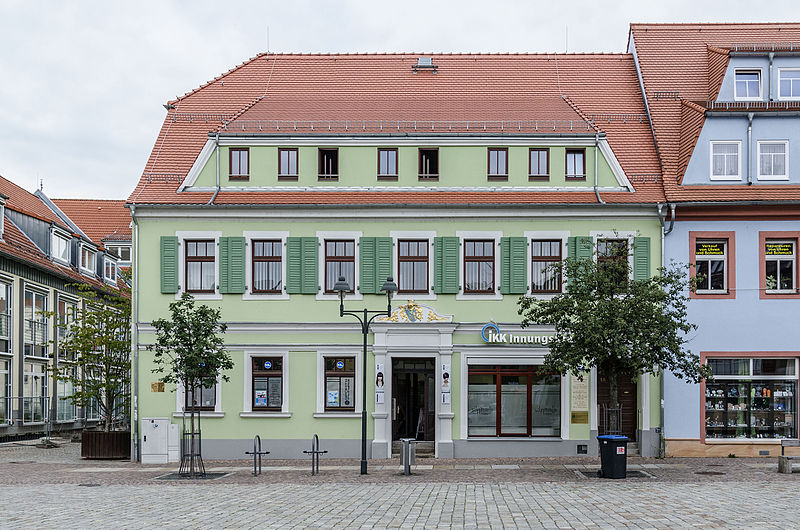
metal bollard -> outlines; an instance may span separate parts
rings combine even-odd
[[[259,434],[254,437],[253,443],[254,447],[252,452],[248,451],[244,452],[248,455],[253,454],[253,475],[256,476],[261,474],[262,470],[262,455],[269,454],[269,451],[262,451],[261,444],[261,440]]]
[[[319,474],[319,454],[325,454],[329,451],[326,450],[322,452],[319,448],[319,439],[317,434],[315,434],[312,439],[311,450],[302,452],[306,454],[311,454],[312,464],[312,476]]]
[[[411,475],[411,465],[415,465],[415,453],[416,439],[412,438],[401,438],[402,445],[402,449],[403,471],[404,475]]]

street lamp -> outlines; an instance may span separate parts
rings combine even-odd
[[[363,338],[363,350],[362,357],[363,361],[362,378],[362,420],[361,475],[367,474],[367,367],[367,341],[370,325],[377,316],[391,316],[391,299],[398,288],[392,277],[388,277],[386,281],[381,288],[381,292],[385,292],[387,296],[387,309],[383,311],[370,311],[365,308],[361,311],[345,311],[344,304],[345,294],[350,292],[350,287],[344,276],[340,276],[334,286],[333,290],[338,293],[340,302],[340,317],[347,315],[355,317],[360,322]]]

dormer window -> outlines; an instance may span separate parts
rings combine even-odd
[[[795,100],[800,99],[800,69],[779,69],[779,98],[782,99]]]
[[[111,283],[116,283],[117,279],[117,267],[116,263],[106,258],[105,263],[105,268],[104,266],[105,272],[105,280]]]
[[[757,100],[761,99],[761,74],[760,70],[735,70],[735,81],[734,98],[737,100]]]
[[[88,272],[94,273],[96,265],[96,252],[87,247],[81,247],[81,256],[80,265],[82,269]]]
[[[231,148],[229,151],[229,178],[232,180],[247,180],[249,177],[249,148]]]
[[[108,251],[119,257],[121,261],[127,262],[131,261],[131,245],[107,245],[106,247]]]
[[[66,264],[70,262],[70,240],[66,237],[53,232],[51,247],[51,252],[52,258]]]

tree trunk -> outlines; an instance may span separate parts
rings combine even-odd
[[[618,394],[618,378],[616,372],[612,372],[607,375],[609,382],[609,406],[613,408],[619,407]]]

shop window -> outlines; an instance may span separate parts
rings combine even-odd
[[[468,436],[473,437],[556,437],[561,435],[561,379],[558,375],[544,371],[541,367],[508,365],[498,366],[480,366],[474,365],[469,367],[468,378]]]
[[[325,357],[325,411],[351,411],[355,410],[355,357]]]
[[[765,276],[765,283],[766,293],[796,293],[796,242],[793,240],[775,240],[767,239],[764,244]]]
[[[340,276],[343,276],[350,287],[350,292],[354,292],[356,287],[355,280],[355,240],[325,240],[325,293],[335,293],[334,287]]]
[[[387,148],[383,149],[378,149],[378,180],[396,180],[398,176],[398,150],[395,148]]]
[[[464,293],[485,294],[495,292],[494,280],[495,276],[495,240],[464,240]]]
[[[281,411],[283,402],[283,357],[252,357],[252,406],[253,410]]]
[[[695,265],[696,275],[698,279],[697,288],[697,293],[723,293],[727,292],[727,245],[727,241],[723,240],[697,240],[695,244]]]
[[[797,358],[709,358],[708,363],[713,375],[705,384],[705,430],[707,439],[780,439],[797,437]]]
[[[254,240],[252,243],[252,288],[254,293],[270,293],[274,294],[282,292],[283,285],[282,280],[282,242],[279,240]]]
[[[428,293],[429,261],[429,255],[428,251],[429,245],[428,240],[398,240],[398,269],[399,273],[398,292],[403,293]]]
[[[59,378],[57,381],[57,421],[74,421],[76,418],[76,404],[69,398],[74,395],[74,386],[71,380]],[[65,366],[61,368],[62,373],[62,377],[75,377],[77,370],[73,367]]]
[[[532,240],[531,245],[532,267],[532,282],[531,293],[536,294],[559,293],[562,291],[562,272],[559,267],[562,257],[562,240]]]
[[[190,293],[214,293],[216,285],[215,270],[215,250],[216,244],[214,240],[200,241],[187,240],[185,243],[186,247],[185,260],[186,291]]]
[[[194,399],[196,403],[196,409],[200,411],[214,411],[216,406],[216,385],[209,386],[211,387],[202,386],[196,389],[194,393]],[[192,409],[192,394],[191,389],[187,389],[184,393],[184,410],[188,411]]]

